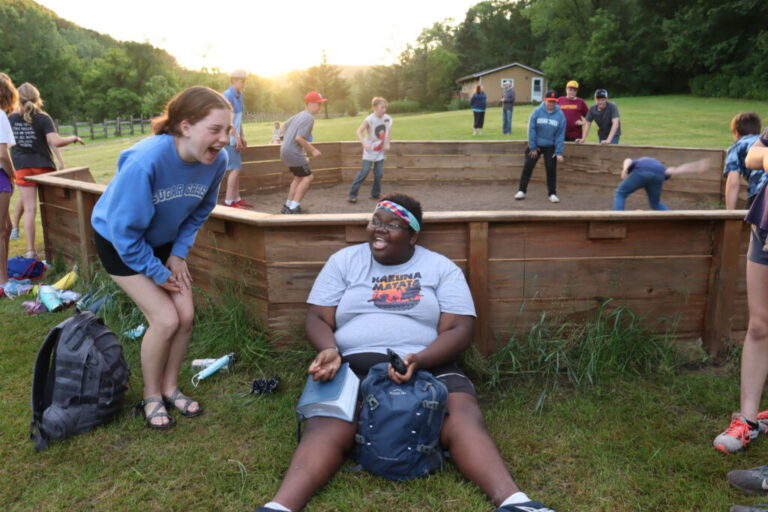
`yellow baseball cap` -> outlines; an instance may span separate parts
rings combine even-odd
[[[573,87],[577,89],[579,88],[579,84],[577,81],[573,80],[572,80],[568,82],[567,81],[566,87]]]

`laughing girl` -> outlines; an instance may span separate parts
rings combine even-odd
[[[153,135],[120,154],[117,173],[95,206],[91,219],[99,258],[110,276],[136,304],[146,317],[148,327],[141,344],[141,363],[144,382],[143,399],[139,407],[149,428],[165,430],[176,423],[169,411],[176,408],[185,417],[198,416],[202,411],[200,404],[182,393],[178,387],[179,372],[189,344],[194,313],[190,274],[185,260],[199,230],[215,205],[228,157],[222,150],[228,143],[232,124],[232,112],[229,102],[220,94],[206,87],[187,88],[169,101],[163,115],[152,122]]]

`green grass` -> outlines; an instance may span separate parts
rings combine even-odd
[[[622,123],[621,144],[670,146],[726,149],[732,142],[729,126],[731,118],[738,112],[752,110],[768,122],[768,102],[676,95],[620,98],[612,99],[619,106]],[[472,137],[472,114],[470,110],[432,113],[394,115],[393,140],[498,140],[509,139],[501,132],[501,108],[494,107],[487,110],[484,135]],[[89,166],[98,182],[107,184],[114,172],[119,152],[133,145],[141,137],[125,137],[117,139],[99,139],[84,146],[70,146],[62,150],[66,167]],[[314,141],[355,141],[355,131],[367,114],[327,120],[318,117],[314,130]],[[245,124],[245,135],[250,145],[267,144],[271,138],[273,127],[271,122]],[[527,139],[527,121],[533,106],[516,106],[513,116],[512,140]],[[596,142],[597,130],[593,124],[589,138],[590,142]]]
[[[722,367],[708,366],[699,349],[682,367],[663,339],[649,340],[639,319],[624,309],[607,309],[582,324],[562,324],[546,317],[526,338],[514,339],[493,358],[481,359],[474,350],[464,358],[480,388],[479,396],[490,430],[517,482],[527,494],[563,511],[657,512],[663,510],[725,510],[733,503],[759,503],[766,498],[746,498],[728,487],[724,477],[728,470],[762,465],[768,458],[768,444],[760,440],[744,455],[727,458],[709,447],[712,439],[726,426],[729,413],[738,404],[738,353]],[[167,432],[152,432],[126,412],[111,425],[63,442],[54,442],[46,452],[36,453],[27,437],[32,367],[40,343],[50,329],[71,312],[25,316],[20,301],[0,299],[0,402],[4,413],[0,421],[0,505],[3,510],[26,511],[143,510],[244,511],[266,502],[275,492],[295,446],[295,403],[300,393],[312,352],[306,347],[275,354],[232,290],[220,303],[198,292],[198,314],[187,363],[182,372],[183,389],[202,401],[207,413],[196,419],[180,418],[177,427]],[[768,103],[671,96],[617,99],[624,123],[622,143],[723,148],[729,145],[728,121],[737,111],[754,110],[768,119]],[[427,479],[402,483],[390,482],[361,473],[340,473],[309,504],[307,511],[492,511],[485,497],[450,465],[446,470]],[[471,113],[465,111],[395,117],[395,139],[471,139]],[[91,143],[84,147],[66,148],[64,155],[67,166],[87,165],[96,171],[99,181],[109,181],[118,153],[138,139],[123,138]],[[241,358],[233,374],[219,373],[192,389],[188,361],[195,357],[215,357],[234,349]],[[117,334],[142,323],[141,314],[119,293],[104,317]],[[316,122],[316,140],[351,140],[362,117]],[[142,396],[138,341],[122,339],[126,357],[133,370],[128,401],[136,401]],[[277,393],[250,400],[241,396],[255,379],[280,375],[283,380]],[[501,139],[499,109],[487,113],[486,135],[474,139]],[[268,122],[245,127],[250,143],[266,142],[272,130]],[[515,109],[513,139],[522,139],[530,106]],[[12,256],[24,252],[22,240],[11,244]],[[92,286],[114,287],[102,274]],[[60,264],[45,281],[52,282],[63,269]]]

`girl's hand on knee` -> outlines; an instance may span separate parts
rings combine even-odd
[[[181,288],[173,282],[172,283],[173,276],[171,276],[168,280],[163,283],[159,284],[158,286],[167,291],[171,293],[181,293]]]
[[[169,281],[179,287],[181,291],[191,289],[192,278],[188,270],[187,264],[184,259],[172,255],[168,259],[166,265],[172,273]]]
[[[334,348],[329,348],[319,352],[309,367],[308,372],[317,381],[326,381],[333,378],[341,365],[341,357],[338,351]]]

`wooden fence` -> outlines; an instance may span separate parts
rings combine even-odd
[[[95,123],[92,121],[79,121],[73,117],[68,125],[61,125],[57,120],[57,130],[61,136],[69,136],[73,135],[90,139],[114,137],[125,135],[141,135],[150,133],[150,120],[141,118],[132,118],[122,119],[119,117],[113,120],[104,120],[100,123]]]
[[[644,317],[653,332],[668,332],[682,339],[702,339],[709,353],[717,353],[730,338],[741,339],[746,328],[745,255],[749,238],[742,211],[713,210],[660,212],[556,211],[520,211],[426,212],[419,243],[454,260],[467,275],[479,316],[474,340],[483,353],[492,352],[510,336],[524,334],[544,315],[580,320],[610,298],[615,306],[625,306]],[[211,292],[240,285],[246,305],[268,328],[276,344],[282,346],[300,341],[308,291],[327,257],[345,246],[366,241],[367,214],[320,214],[289,216],[216,207],[199,235],[188,259],[197,285]],[[89,215],[104,186],[93,183],[88,169],[78,168],[38,177],[46,251],[73,261],[92,261],[96,258]],[[521,161],[518,143],[439,143],[404,144],[387,165],[416,180],[448,177],[413,156],[418,152],[434,165],[441,158],[447,169],[464,169],[453,174],[455,179],[508,179],[496,167],[513,165],[496,156],[504,148]],[[578,183],[586,182],[588,172],[598,177],[617,172],[614,166],[633,148],[592,146],[595,155],[569,148],[573,166],[563,174]],[[251,186],[276,187],[287,173],[273,163],[277,147],[248,148],[249,161],[243,175]],[[341,179],[359,155],[344,143],[321,144],[322,158],[312,164],[320,179]],[[722,161],[722,152],[666,148],[643,148],[644,155],[653,151],[671,165],[703,154]],[[698,189],[682,179],[677,194],[701,194],[711,199],[719,195],[722,183],[702,176]],[[604,163],[605,167],[591,167],[585,162]],[[443,158],[453,150],[454,159]]]

